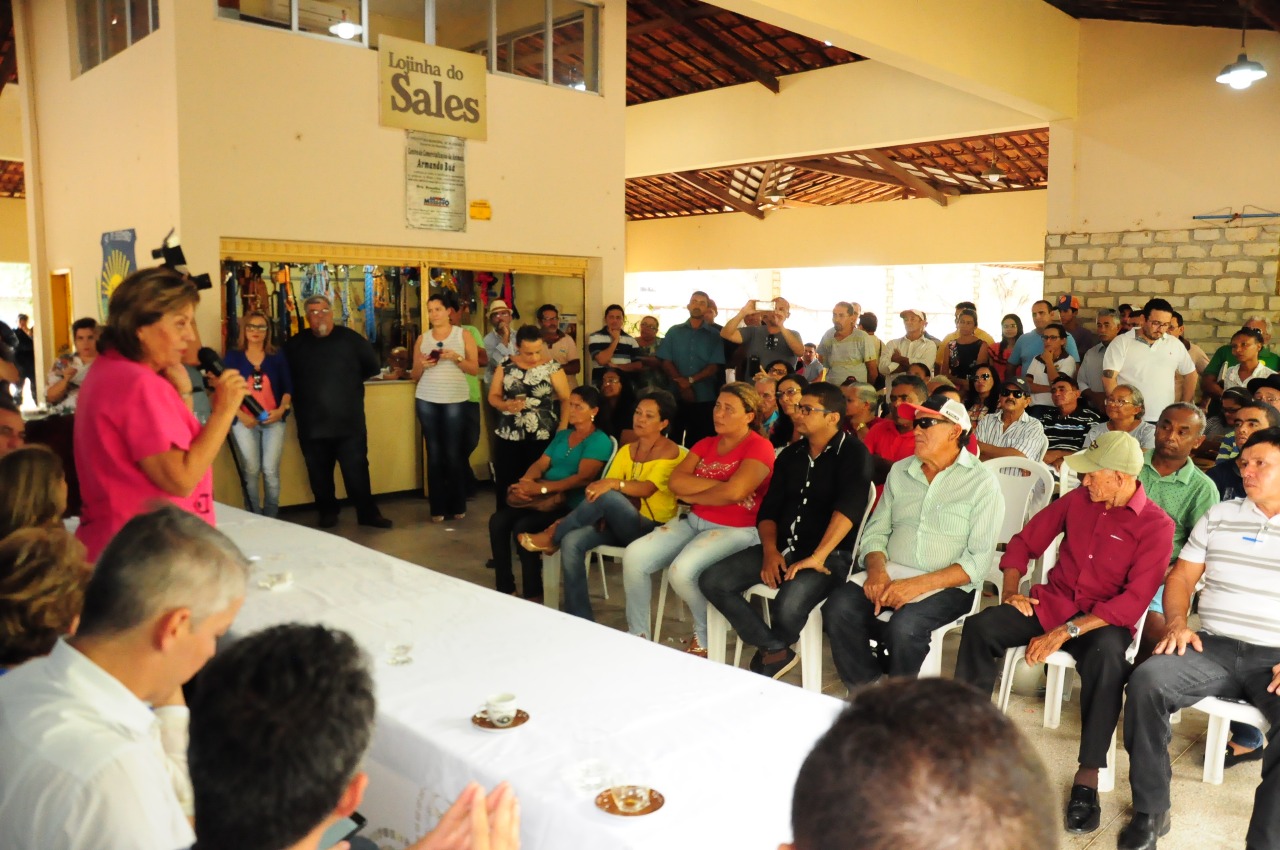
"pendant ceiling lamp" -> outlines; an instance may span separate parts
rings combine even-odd
[[[1222,71],[1216,78],[1217,82],[1228,85],[1234,89],[1241,90],[1250,87],[1253,82],[1263,79],[1267,76],[1267,72],[1259,62],[1249,60],[1245,51],[1245,41],[1248,19],[1247,6],[1243,13],[1241,32],[1241,51],[1236,61],[1224,67]]]
[[[341,19],[330,26],[329,30],[331,34],[344,39],[350,39],[354,38],[362,33],[363,29],[360,25],[348,20],[346,11],[343,9]]]

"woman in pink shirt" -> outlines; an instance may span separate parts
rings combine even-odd
[[[203,429],[191,411],[192,385],[182,361],[185,350],[194,338],[194,310],[199,297],[193,282],[169,269],[155,268],[137,271],[118,286],[110,299],[109,314],[98,343],[100,354],[81,389],[77,409],[74,449],[83,502],[79,536],[93,561],[123,524],[158,500],[168,500],[214,524],[211,468],[248,390],[244,378],[232,368],[214,380],[213,413]]]
[[[751,427],[761,399],[750,383],[728,383],[719,393],[712,412],[716,435],[698,441],[671,475],[669,484],[672,494],[693,506],[690,512],[667,523],[627,546],[623,559],[628,627],[632,635],[650,635],[650,600],[652,593],[652,574],[670,566],[670,585],[691,608],[695,632],[687,651],[705,657],[707,603],[698,586],[699,575],[709,566],[738,551],[759,543],[755,519],[772,475],[775,455],[772,444]]]

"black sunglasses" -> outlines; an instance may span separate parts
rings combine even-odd
[[[930,417],[925,417],[921,418],[917,418],[913,420],[913,428],[922,429],[927,429],[943,422],[943,420],[941,419]]]
[[[1000,397],[1010,397],[1016,399],[1024,398],[1027,394],[1020,390],[1001,389],[1000,393]]]

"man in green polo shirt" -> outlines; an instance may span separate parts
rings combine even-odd
[[[1203,412],[1191,403],[1181,402],[1170,405],[1163,410],[1157,423],[1154,448],[1144,453],[1144,464],[1138,478],[1149,498],[1165,511],[1174,521],[1173,551],[1169,566],[1175,564],[1183,546],[1199,518],[1220,500],[1214,481],[1196,467],[1190,456],[1203,441],[1206,423]],[[1167,630],[1162,604],[1163,584],[1149,607],[1138,656],[1138,663],[1146,659]]]

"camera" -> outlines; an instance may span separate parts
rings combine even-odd
[[[176,228],[172,228],[159,248],[152,250],[151,255],[153,259],[161,259],[161,265],[174,271],[190,279],[195,285],[198,290],[211,289],[213,284],[209,274],[193,275],[188,268],[186,259],[178,240],[175,236]]]

